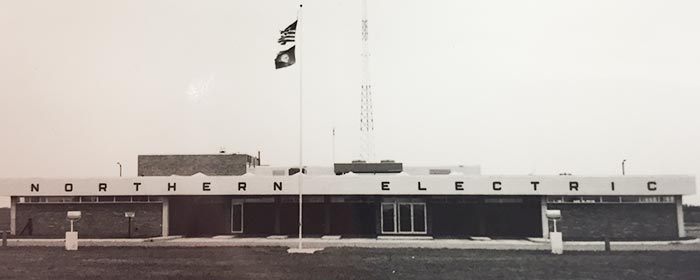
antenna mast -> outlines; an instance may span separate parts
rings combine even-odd
[[[370,81],[369,64],[369,59],[370,55],[368,45],[368,27],[367,4],[367,0],[362,0],[362,51],[361,55],[362,61],[362,73],[361,96],[360,129],[361,137],[360,158],[368,162],[374,160],[374,123],[373,116],[372,93]]]

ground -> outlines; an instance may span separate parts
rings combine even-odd
[[[202,248],[136,247],[85,247],[71,253],[56,247],[0,247],[0,279],[165,279],[179,278],[200,279],[380,279],[617,279],[696,279],[700,272],[700,252],[669,251],[665,252],[568,252],[558,257],[545,251],[458,250],[450,249],[408,249],[330,248],[312,255],[287,254],[284,247],[224,247]]]

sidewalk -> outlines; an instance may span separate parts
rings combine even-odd
[[[544,240],[489,240],[479,241],[464,239],[405,240],[358,238],[338,239],[304,238],[303,243],[305,248],[352,247],[377,248],[432,248],[465,249],[516,250],[550,250],[550,244]],[[80,247],[98,247],[102,246],[115,247],[129,246],[144,247],[216,247],[239,246],[271,246],[295,248],[298,244],[298,239],[294,238],[238,238],[225,237],[197,238],[181,238],[175,237],[140,239],[79,239]],[[611,242],[612,251],[700,251],[700,239],[678,241]],[[64,246],[63,239],[8,239],[8,246],[16,247],[21,246],[39,246],[60,247]],[[587,242],[572,241],[564,243],[565,251],[604,251],[604,243],[601,241]]]

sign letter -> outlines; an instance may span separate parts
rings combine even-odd
[[[575,181],[571,181],[570,183],[569,181],[569,185],[570,191],[574,190],[578,191],[579,183]]]
[[[462,181],[458,181],[456,182],[455,183],[455,190],[457,191],[461,191],[465,190],[463,188],[463,183]]]
[[[247,184],[245,183],[247,182],[238,182],[238,188],[239,192],[241,190],[246,191]]]
[[[106,191],[107,187],[107,184],[105,183],[99,183],[98,186],[98,191]]]
[[[652,181],[651,181],[647,183],[647,187],[649,191],[655,191],[657,190],[656,186],[656,182]]]
[[[277,190],[281,191],[282,189],[282,182],[275,182],[272,184],[274,184],[273,186],[273,190]]]
[[[614,191],[615,191],[615,186],[614,182],[611,182],[611,190]]]
[[[420,191],[424,191],[428,189],[426,188],[421,187],[421,184],[419,180],[418,185],[418,190]]]
[[[492,184],[492,186],[493,190],[498,191],[502,190],[503,189],[499,186],[501,186],[501,182],[497,181],[494,181]]]
[[[170,183],[168,183],[168,191],[172,191],[170,190],[176,191],[176,183],[173,182],[172,184]]]
[[[210,182],[203,182],[202,189],[204,191],[210,191]]]
[[[64,188],[65,192],[72,192],[73,189],[73,185],[70,183],[66,183],[68,184],[65,184]]]
[[[135,187],[135,191],[139,192],[137,191],[139,191],[139,186],[142,184],[138,182],[135,182],[133,183]]]
[[[382,182],[381,183],[381,190],[384,191],[388,191],[390,190],[389,185],[390,182],[384,181]]]
[[[35,192],[33,191],[39,192],[39,184],[31,184],[31,192]]]
[[[541,182],[537,181],[532,181],[531,183],[533,186],[534,191],[537,191],[537,185]]]

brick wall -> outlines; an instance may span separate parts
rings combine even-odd
[[[211,155],[138,155],[138,176],[168,176],[172,175],[189,176],[200,173],[210,176],[226,176],[241,175],[245,174],[248,163],[252,163],[256,159],[248,155],[238,154],[215,154]]]
[[[548,209],[561,209],[562,220],[557,223],[558,230],[562,232],[564,240],[603,240],[607,231],[611,233],[610,240],[665,240],[678,238],[678,231],[675,204],[549,204]],[[550,231],[553,229],[550,221]]]
[[[161,235],[162,203],[134,203],[64,204],[17,204],[16,223],[18,235],[25,226],[30,217],[33,221],[33,236],[42,237],[63,237],[65,232],[70,230],[70,226],[66,218],[66,211],[82,211],[82,218],[75,223],[75,228],[80,237],[120,238],[128,236],[128,219],[124,216],[124,212],[135,212],[135,218],[132,218],[132,237],[152,237]]]
[[[10,218],[11,213],[10,212],[10,208],[0,208],[0,231],[6,230],[10,230]]]

